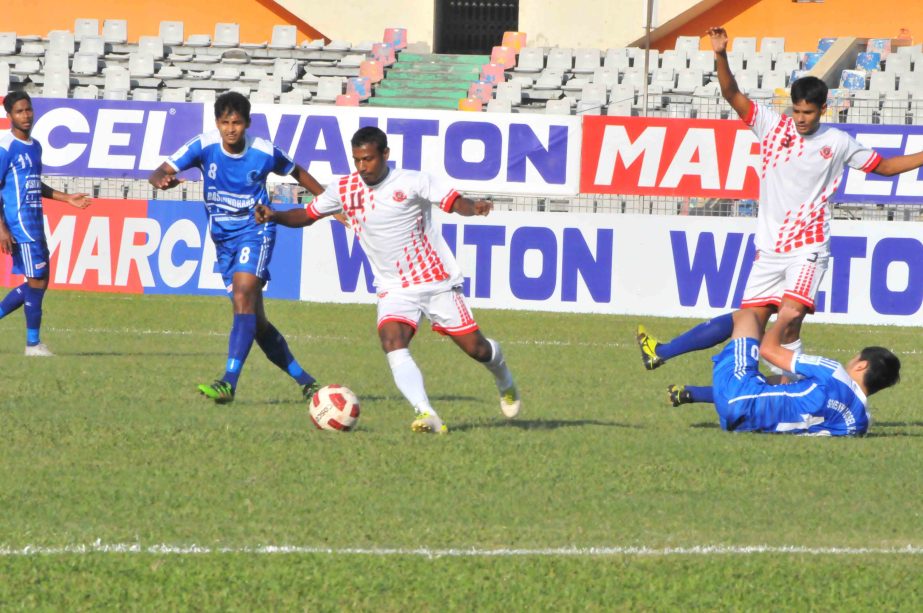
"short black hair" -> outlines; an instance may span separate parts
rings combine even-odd
[[[901,364],[897,356],[887,349],[876,346],[871,346],[863,349],[859,355],[859,359],[868,363],[863,382],[869,395],[892,386],[899,382]]]
[[[791,99],[793,103],[804,102],[816,104],[821,109],[827,102],[828,92],[828,88],[825,82],[818,78],[813,76],[805,76],[794,81],[791,85]]]
[[[379,153],[383,153],[388,148],[387,137],[384,131],[377,127],[373,126],[366,126],[356,131],[351,139],[351,147],[354,148],[360,147],[370,143],[375,145]]]
[[[4,108],[7,113],[11,113],[15,103],[21,100],[27,100],[31,105],[31,97],[25,91],[11,91],[6,94],[3,103]]]
[[[251,105],[247,98],[238,92],[229,91],[217,97],[214,104],[215,119],[218,119],[228,113],[236,113],[249,124]]]

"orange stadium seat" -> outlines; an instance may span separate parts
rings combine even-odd
[[[468,98],[476,98],[480,100],[484,103],[486,103],[491,99],[493,91],[493,84],[485,81],[479,81],[471,84],[469,87],[468,94]]]
[[[482,65],[480,77],[480,81],[485,81],[493,83],[500,83],[505,81],[504,69],[503,65],[492,63]]]
[[[516,64],[516,52],[512,47],[500,46],[495,46],[492,50],[490,61],[493,63],[499,64],[507,68],[513,68]]]
[[[396,59],[395,50],[394,46],[388,43],[381,42],[383,43],[376,43],[372,45],[372,58],[380,62],[385,66],[390,66],[395,63]]]
[[[346,95],[355,94],[360,101],[365,100],[371,97],[371,82],[369,77],[352,77],[347,80],[346,91]]]
[[[369,79],[371,83],[379,83],[384,77],[384,69],[382,63],[376,60],[366,60],[360,63],[359,76],[370,78]]]
[[[348,93],[346,94],[341,94],[336,97],[335,105],[339,106],[359,106],[360,101],[358,96],[354,93]]]
[[[458,110],[470,112],[480,112],[483,107],[483,103],[480,99],[472,97],[459,99]]]
[[[517,54],[519,53],[523,47],[527,46],[527,36],[525,32],[518,32],[508,31],[504,33],[502,40],[502,46],[513,48]]]
[[[384,32],[383,41],[386,43],[392,44],[396,50],[401,50],[406,48],[407,44],[407,32],[405,28],[387,28]]]

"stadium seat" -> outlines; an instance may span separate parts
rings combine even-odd
[[[184,41],[184,23],[181,21],[161,21],[159,27],[159,34],[164,44],[169,46],[182,45]]]
[[[116,90],[104,89],[103,94],[103,99],[105,100],[124,101],[128,100],[128,90]]]
[[[40,42],[23,42],[20,47],[19,54],[20,57],[40,57],[44,55],[45,51],[44,45]]]
[[[155,70],[153,57],[145,53],[138,52],[129,54],[128,70],[131,77],[153,77]]]
[[[359,71],[359,76],[369,77],[371,83],[379,83],[384,77],[384,72],[382,64],[375,60],[365,60],[360,64]]]
[[[338,106],[359,106],[359,101],[358,97],[354,94],[338,94],[335,99],[335,104]]]
[[[743,52],[733,51],[727,52],[727,57],[729,65],[733,73],[736,74],[744,69],[744,56]]]
[[[856,69],[870,71],[879,70],[881,57],[880,53],[876,52],[863,52],[858,54],[856,62]]]
[[[110,66],[103,69],[104,77],[105,75],[104,94],[105,99],[127,99],[125,98],[114,98],[108,96],[115,95],[119,92],[124,92],[127,98],[127,93],[131,88],[130,75],[128,69],[117,66]]]
[[[469,85],[468,94],[468,98],[476,98],[482,101],[481,102],[486,104],[492,97],[494,87],[492,83],[484,81],[477,81]]]
[[[868,90],[875,91],[885,94],[896,91],[896,79],[894,73],[876,71],[871,73],[871,76],[868,80]]]
[[[911,55],[905,54],[891,53],[885,62],[885,71],[891,73],[897,74],[911,72],[912,57]]]
[[[514,107],[521,105],[522,101],[522,89],[519,83],[506,82],[497,84],[495,92],[495,99],[508,101]]]
[[[919,72],[906,73],[899,76],[898,91],[905,91],[916,97],[923,97],[923,71],[917,71]]]
[[[226,64],[247,64],[251,62],[251,57],[247,50],[242,48],[225,48],[218,57],[219,62]],[[261,63],[275,61],[268,58],[258,58]]]
[[[824,37],[819,39],[817,47],[818,52],[822,53],[828,50],[836,41],[836,37]]]
[[[851,97],[846,118],[847,123],[855,123],[868,124],[872,123],[874,114],[877,113],[879,104],[879,93],[865,90],[859,90],[851,93]]]
[[[101,57],[106,55],[107,51],[107,46],[102,36],[98,35],[89,35],[81,39],[79,45],[79,52],[95,53],[96,55]]]
[[[331,40],[331,42],[326,44],[322,44],[322,48],[326,51],[349,51],[352,47],[351,43],[347,41],[341,40]]]
[[[76,41],[80,41],[87,36],[96,36],[100,34],[99,29],[99,20],[94,18],[77,18],[74,23],[74,36]]]
[[[552,99],[547,101],[545,108],[545,114],[558,115],[571,115],[571,108],[569,100],[565,99]]]
[[[712,51],[695,51],[689,58],[689,69],[697,69],[705,73],[712,73],[716,71],[714,52]]]
[[[636,91],[640,90],[648,80],[648,75],[640,69],[631,68],[623,72],[620,84],[631,86]]]
[[[682,92],[692,92],[703,84],[704,75],[702,70],[694,68],[687,68],[678,71],[677,76],[676,90]]]
[[[633,101],[625,100],[614,101],[610,100],[610,103],[607,105],[606,114],[610,116],[631,116],[633,113],[633,108],[634,106]]]
[[[79,75],[97,75],[99,72],[99,57],[96,53],[80,51],[74,54],[71,68],[74,74]]]
[[[635,89],[630,85],[616,85],[610,90],[608,99],[610,104],[615,103],[622,103],[626,102],[630,105],[633,105],[635,100]]]
[[[283,82],[291,82],[297,80],[299,76],[300,67],[297,60],[290,58],[275,58],[273,66],[273,75]]]
[[[491,99],[487,105],[486,112],[493,113],[512,113],[512,106],[509,100],[505,100]]]
[[[546,62],[546,68],[561,70],[569,73],[573,67],[573,49],[569,48],[564,48],[554,47],[549,50]]]
[[[271,105],[275,104],[276,96],[272,91],[258,89],[256,92],[251,93],[249,97],[251,104],[262,104]]]
[[[603,61],[603,66],[606,68],[618,70],[624,70],[630,67],[630,59],[625,48],[608,48]]]
[[[10,82],[19,82],[29,78],[33,75],[40,73],[42,69],[41,63],[37,58],[22,57],[17,59],[16,63],[9,66]]]
[[[757,74],[762,75],[772,70],[773,62],[772,54],[768,52],[755,52],[748,57],[746,64],[746,69],[750,71],[755,71]]]
[[[66,52],[62,50],[53,51],[51,50],[46,51],[46,52],[42,62],[43,67],[46,72],[53,69],[62,70],[69,70],[69,58]]]
[[[811,70],[823,56],[823,52],[809,52],[804,54],[803,65],[804,70]]]
[[[241,69],[236,65],[223,63],[216,66],[212,78],[221,81],[230,81],[239,80],[241,73]],[[260,68],[261,74],[260,78],[266,75]]]
[[[865,72],[861,70],[850,70],[846,69],[841,72],[840,86],[841,89],[855,90],[865,90],[866,80]]]
[[[280,96],[283,88],[281,79],[273,75],[269,75],[258,81],[257,86],[257,92],[262,92],[271,94],[274,98]]]
[[[138,51],[144,53],[151,55],[156,61],[164,58],[164,49],[163,40],[158,36],[141,36],[138,40]]]
[[[0,91],[6,92],[9,91],[10,80],[10,71],[9,64],[5,62],[0,62]]]
[[[533,90],[540,91],[552,91],[561,89],[563,81],[563,73],[560,71],[550,70],[544,70],[538,77],[533,84]]]
[[[765,72],[761,78],[761,89],[769,89],[773,90],[787,87],[787,72],[779,70]]]
[[[386,67],[393,65],[396,60],[395,50],[393,46],[387,43],[374,43],[372,50],[372,59],[381,62],[382,65]]]
[[[304,91],[297,89],[290,90],[292,91],[282,93],[279,98],[279,104],[284,105],[302,105],[305,101]]]
[[[618,84],[619,75],[618,70],[600,67],[592,74],[592,82],[602,84],[608,89],[610,90]]]
[[[741,52],[746,56],[751,55],[757,51],[756,47],[757,41],[755,37],[735,37],[731,42],[730,47],[732,51]]]
[[[72,92],[72,98],[77,99],[96,100],[99,96],[99,88],[95,85],[90,85],[86,86],[79,86],[74,88]],[[0,83],[2,83],[2,79],[0,79]]]
[[[897,98],[886,97],[882,103],[879,115],[880,123],[885,124],[905,125],[907,122],[907,118],[909,110],[908,99],[896,97]]]
[[[762,52],[771,54],[773,59],[777,58],[779,54],[784,52],[785,41],[785,37],[763,37],[760,42],[760,51]]]
[[[606,88],[603,84],[591,83],[587,83],[582,88],[579,100],[589,104],[594,104],[600,107],[605,106],[608,101],[608,96]]]
[[[254,65],[245,67],[238,78],[242,81],[253,82],[258,82],[268,76],[266,69],[261,66]]]
[[[583,87],[589,83],[588,79],[581,77],[573,77],[565,82],[562,87],[563,91],[576,100],[579,100]]]
[[[404,50],[407,46],[407,31],[405,28],[395,27],[391,27],[384,30],[383,41],[390,44],[397,50]]]
[[[660,68],[673,70],[674,72],[687,68],[687,54],[685,50],[664,50],[660,55]],[[652,66],[652,71],[658,67]]]
[[[292,25],[274,25],[272,32],[271,39],[268,45],[268,49],[292,49],[296,46],[297,30],[296,26]]]
[[[103,21],[102,31],[102,35],[105,42],[112,44],[123,44],[127,42],[127,21],[124,19],[107,19]]]
[[[353,68],[357,70],[360,68],[362,62],[365,61],[365,54],[349,54],[340,59],[337,65],[340,68]]]
[[[891,38],[874,38],[867,41],[866,52],[877,52],[882,60],[886,60],[891,53]]]
[[[671,90],[675,88],[676,84],[676,76],[675,71],[671,68],[662,68],[652,71],[650,83],[661,87],[665,90]]]
[[[346,93],[348,94],[353,93],[362,101],[369,99],[372,94],[371,80],[366,77],[353,77],[346,80]]]
[[[0,56],[10,56],[15,55],[18,51],[18,40],[15,32],[0,32]]]
[[[187,89],[183,86],[178,88],[164,88],[160,93],[160,100],[163,102],[185,102],[187,97]]]
[[[190,101],[196,103],[210,104],[214,103],[216,96],[215,90],[207,89],[195,89],[190,92]]]
[[[777,55],[774,64],[774,70],[784,72],[789,75],[793,70],[797,70],[801,68],[800,57],[797,52],[784,52]]]
[[[678,36],[674,45],[674,49],[678,51],[684,51],[687,57],[700,50],[700,38],[696,36]]]
[[[74,36],[69,30],[53,30],[48,33],[48,44],[46,49],[52,51],[62,51],[69,56],[74,54],[75,48],[75,43]]]
[[[527,35],[525,32],[511,31],[506,31],[503,35],[501,45],[513,48],[517,54],[521,52],[521,50],[527,46]]]
[[[601,67],[601,53],[599,49],[583,48],[575,50],[573,73],[578,74],[591,74]]]
[[[510,47],[498,46],[494,46],[491,51],[490,62],[502,65],[506,69],[512,69],[516,64],[516,53],[514,49]]]
[[[470,112],[481,112],[484,103],[479,98],[469,97],[459,99],[457,108],[459,111]]]
[[[544,49],[540,47],[522,47],[519,52],[517,63],[513,70],[515,72],[538,73],[542,71],[544,67]]]
[[[753,90],[759,89],[759,75],[754,71],[744,70],[734,74],[739,87],[743,93],[747,93]]]
[[[43,78],[42,96],[46,98],[67,98],[70,87],[70,76],[69,71],[66,67],[54,67],[50,69],[46,68]]]
[[[136,88],[131,91],[131,99],[138,101],[158,101],[158,90],[150,88]]]
[[[344,81],[341,77],[321,77],[318,82],[317,93],[313,99],[324,102],[335,102],[338,96],[343,93]]]
[[[215,28],[214,38],[212,42],[212,47],[238,47],[240,42],[239,33],[240,26],[236,23],[216,23]]]
[[[482,65],[479,80],[495,83],[501,83],[505,81],[504,67],[498,64],[491,63]]]
[[[207,47],[211,45],[211,36],[208,34],[191,34],[186,40],[184,44],[188,47]]]

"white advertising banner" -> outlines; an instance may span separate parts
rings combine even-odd
[[[754,219],[624,215],[524,213],[497,212],[484,219],[436,214],[447,242],[454,249],[465,274],[465,290],[473,307],[589,313],[600,313],[705,318],[730,311],[739,304],[753,258]],[[923,229],[917,223],[834,222],[831,264],[818,297],[815,321],[839,323],[923,325]],[[375,299],[370,267],[353,233],[341,225],[325,221],[305,230],[302,255],[301,299],[313,301],[374,303]]]

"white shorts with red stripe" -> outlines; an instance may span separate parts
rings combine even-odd
[[[815,305],[815,297],[821,282],[828,268],[829,256],[828,252],[804,252],[793,255],[784,255],[759,251],[751,270],[741,304],[742,308],[772,305],[779,306],[784,298],[796,301],[806,306],[813,313]]]
[[[443,335],[458,336],[479,330],[460,287],[444,288],[431,292],[422,292],[417,288],[410,290],[399,289],[382,292],[378,295],[378,328],[388,322],[398,322],[406,324],[416,329],[423,315],[430,320],[433,330]]]

